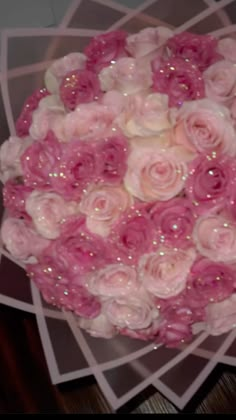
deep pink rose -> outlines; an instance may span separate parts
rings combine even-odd
[[[52,305],[71,311],[75,312],[76,315],[81,316],[87,318],[94,318],[98,316],[101,310],[101,306],[98,300],[93,296],[88,293],[86,289],[81,286],[77,285],[69,284],[62,284],[59,279],[57,282],[51,284],[47,281],[45,281],[45,278],[38,274],[38,269],[33,265],[28,266],[28,271],[29,275],[39,289],[42,295],[46,302]]]
[[[125,46],[127,34],[123,31],[113,31],[108,33],[99,35],[93,38],[89,45],[85,48],[84,52],[87,57],[87,69],[93,71],[97,73],[103,68],[107,66],[112,62],[116,61],[118,58],[126,56]]]
[[[225,205],[225,200],[229,198],[231,193],[235,187],[236,177],[236,164],[234,159],[223,156],[214,158],[207,157],[204,155],[200,155],[199,157],[192,161],[189,167],[189,175],[186,182],[185,189],[187,195],[195,207],[196,213],[201,214],[207,209],[215,207],[217,208]]]
[[[27,213],[25,207],[25,201],[26,199],[32,191],[32,188],[18,182],[16,178],[12,180],[8,180],[5,184],[3,188],[3,199],[4,207],[7,209],[10,216],[18,218],[31,219]]]
[[[165,202],[159,202],[155,203],[150,207],[149,214],[152,221],[155,227],[157,235],[157,239],[160,244],[168,244],[175,246],[180,245],[182,248],[191,245],[191,236],[193,228],[194,222],[194,217],[192,213],[192,208],[190,203],[187,199],[183,198],[175,198]]]
[[[128,145],[126,138],[122,136],[108,138],[100,142],[97,147],[96,152],[97,157],[101,165],[100,170],[99,176],[100,180],[106,183],[110,183],[114,184],[119,183],[123,180],[127,167]]]
[[[192,337],[192,331],[191,326],[192,322],[191,318],[192,314],[191,310],[187,308],[180,308],[176,310],[172,310],[167,314],[165,319],[161,323],[159,329],[159,334],[158,338],[161,343],[170,348],[176,347],[185,342],[189,342]]]
[[[153,321],[150,327],[142,329],[137,330],[133,330],[128,328],[124,328],[119,330],[119,333],[125,336],[127,336],[131,338],[146,341],[150,341],[155,339],[159,332],[160,320],[159,318],[154,320]]]
[[[228,265],[211,261],[205,258],[201,258],[193,264],[187,283],[187,300],[192,308],[196,308],[207,305],[209,303],[222,301],[223,300],[230,296],[234,289],[236,284],[236,273],[234,269]]]
[[[32,120],[32,114],[34,110],[36,110],[41,99],[49,95],[49,92],[44,88],[35,91],[31,96],[27,98],[23,106],[21,113],[16,122],[16,132],[19,137],[23,137],[28,135]]]
[[[86,229],[86,219],[82,216],[77,217],[73,217],[64,223],[61,230],[61,236],[52,243],[52,256],[53,254],[55,259],[58,254],[62,260],[63,260],[66,268],[72,276],[79,276],[96,269],[104,267],[110,260],[109,251],[104,240],[100,236],[93,234]]]
[[[200,35],[194,34],[187,32],[183,32],[174,36],[167,41],[167,47],[172,57],[176,57],[190,62],[198,67],[200,71],[203,71],[212,64],[220,59],[221,59],[221,55],[216,51],[218,40],[210,35]]]
[[[54,176],[52,179],[52,184],[56,192],[63,195],[66,198],[74,198],[72,199],[80,198],[83,191],[89,184],[97,179],[99,171],[100,163],[96,157],[94,145],[76,140],[69,143],[65,146],[64,151],[60,160],[54,168]]]
[[[179,107],[186,101],[203,98],[205,94],[204,84],[201,73],[197,67],[190,62],[186,62],[180,58],[173,58],[167,61],[162,61],[158,58],[152,62],[153,80],[153,90],[162,93],[169,95],[169,106],[172,107],[176,106]]]
[[[91,102],[98,98],[100,91],[100,85],[99,80],[96,74],[88,70],[74,70],[66,75],[63,79],[60,86],[60,96],[62,101],[68,110],[75,110],[76,106],[82,103],[86,103]]]
[[[40,141],[36,141],[29,147],[25,151],[21,158],[21,162],[23,173],[24,180],[26,185],[34,187],[39,186],[44,186],[50,184],[51,180],[53,176],[53,169],[56,164],[60,159],[62,151],[61,145],[60,144],[52,133],[49,132],[47,136],[44,140]]]
[[[154,227],[147,215],[146,212],[141,209],[132,207],[128,213],[127,211],[114,228],[110,236],[112,243],[113,250],[112,252],[117,261],[120,262],[131,265],[136,264],[139,258],[144,253],[150,252],[157,243],[154,240],[154,236],[155,232]]]

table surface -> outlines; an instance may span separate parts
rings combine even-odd
[[[56,386],[52,385],[49,376],[35,319],[33,315],[8,307],[0,305],[0,373],[1,377],[0,386],[0,414],[7,413],[112,413],[112,410],[92,376]],[[191,413],[236,413],[236,369],[219,364],[183,412]],[[153,388],[149,387],[128,404],[121,408],[118,412],[125,413],[179,413],[178,409]]]

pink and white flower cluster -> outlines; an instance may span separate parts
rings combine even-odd
[[[201,322],[211,334],[225,333],[236,325],[236,79],[236,42],[228,38],[217,40],[211,36],[186,33],[175,35],[166,27],[145,29],[134,35],[116,31],[96,36],[85,49],[83,54],[74,52],[54,62],[46,71],[44,88],[35,92],[26,101],[16,124],[17,136],[9,138],[0,148],[0,174],[3,185],[3,197],[7,215],[2,225],[1,234],[3,245],[14,258],[25,264],[27,271],[47,302],[75,313],[80,326],[94,336],[109,338],[118,333],[139,339],[159,341],[170,347],[191,339],[195,324]]]

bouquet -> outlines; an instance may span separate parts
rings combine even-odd
[[[27,98],[15,123],[16,134],[9,137],[2,145],[0,151],[0,173],[3,186],[3,200],[6,211],[1,230],[3,247],[13,260],[25,268],[30,279],[40,292],[46,303],[62,310],[70,317],[72,313],[78,327],[96,338],[114,339],[117,335],[147,341],[157,348],[163,343],[167,355],[170,348],[184,349],[200,331],[217,337],[232,330],[236,324],[236,203],[236,134],[235,130],[236,112],[236,41],[229,37],[218,39],[210,35],[198,35],[191,32],[176,33],[164,26],[154,28],[148,27],[132,35],[122,30],[109,31],[95,36],[82,52],[72,52],[54,61],[47,69],[44,76],[44,85]]]

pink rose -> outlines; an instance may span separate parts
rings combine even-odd
[[[85,143],[79,141],[74,141],[67,144],[64,149],[61,157],[53,169],[54,176],[51,179],[52,185],[55,191],[62,195],[65,199],[77,199],[81,197],[82,193],[89,185],[89,184],[97,179],[99,171],[99,163],[96,158],[94,145]]]
[[[99,296],[102,298],[115,298],[129,295],[134,293],[138,288],[137,274],[135,269],[131,267],[123,265],[117,264],[112,264],[114,265],[109,265],[97,272],[92,274],[87,281],[87,287],[90,293],[94,295]]]
[[[225,156],[213,157],[202,155],[191,162],[189,166],[189,176],[186,182],[185,189],[187,195],[195,207],[195,211],[199,214],[203,213],[205,209],[216,208],[224,206],[226,201],[231,194],[232,189],[234,188],[235,182],[236,169],[235,160]]]
[[[173,57],[180,58],[197,66],[201,72],[208,68],[212,64],[221,58],[220,54],[216,51],[218,40],[210,35],[201,35],[193,34],[189,32],[181,32],[168,40],[167,44],[167,48],[172,58]]]
[[[54,192],[42,192],[35,189],[26,199],[25,207],[27,212],[31,217],[35,227],[36,231],[42,236],[48,239],[56,239],[60,234],[60,227],[63,222],[71,215],[78,213],[78,205],[74,202],[66,202],[63,197],[59,195]]]
[[[46,302],[59,308],[63,308],[67,310],[75,312],[76,315],[87,318],[94,318],[98,316],[101,310],[101,306],[97,299],[93,296],[89,294],[87,290],[81,286],[77,285],[69,284],[63,284],[59,281],[51,284],[45,281],[42,277],[38,276],[38,271],[36,267],[36,270],[33,263],[28,268],[29,275],[36,285],[42,294],[43,297]]]
[[[100,313],[96,318],[90,319],[79,318],[77,322],[78,322],[78,326],[83,329],[92,336],[95,337],[105,338],[107,339],[111,338],[115,336],[117,332],[116,328],[114,327],[103,313]]]
[[[106,264],[110,262],[110,251],[108,247],[101,237],[88,232],[85,223],[85,218],[81,216],[74,216],[62,224],[61,231],[61,235],[52,244],[52,248],[48,252],[56,259],[58,254],[64,262],[64,264],[69,275],[79,277],[92,270],[96,270],[102,267]]]
[[[103,91],[116,90],[124,94],[134,94],[139,92],[144,91],[151,87],[152,84],[151,71],[149,64],[145,62],[140,62],[133,58],[129,57],[120,58],[115,64],[113,64],[109,67],[104,68],[99,75],[99,79],[101,84],[101,88]]]
[[[44,78],[45,85],[48,91],[52,93],[58,93],[60,84],[64,76],[70,72],[76,70],[82,70],[85,68],[86,56],[83,54],[77,52],[73,52],[65,56],[54,61],[50,67],[46,71]]]
[[[114,299],[111,299],[104,303],[104,313],[110,322],[117,327],[122,329],[127,328],[131,330],[142,330],[149,327],[154,319],[158,318],[159,314],[158,310],[154,307],[150,300],[143,294],[140,291],[140,294],[127,297],[122,297]]]
[[[169,107],[181,106],[183,102],[203,98],[205,94],[204,84],[201,73],[196,66],[179,58],[173,58],[168,61],[160,61],[159,57],[152,62],[153,80],[153,91],[166,94],[169,96]]]
[[[11,178],[17,177],[22,175],[21,158],[24,152],[30,145],[33,141],[29,137],[22,139],[18,137],[10,137],[8,140],[4,141],[0,148],[0,180],[4,183]]]
[[[65,106],[69,110],[73,110],[80,104],[85,103],[92,102],[97,99],[100,93],[100,86],[98,78],[96,74],[88,70],[73,70],[64,77],[60,85],[60,95],[61,99]]]
[[[152,55],[157,54],[161,55],[163,53],[163,49],[164,45],[169,38],[173,36],[173,31],[166,27],[160,27],[153,28],[146,28],[142,30],[135,34],[129,35],[126,40],[126,50],[134,57],[136,58],[149,57],[151,53]]]
[[[127,98],[127,102],[125,108],[117,120],[118,124],[124,133],[129,137],[141,136],[142,137],[158,135],[161,131],[169,129],[170,127],[168,101],[168,96],[156,93],[145,96],[140,94],[132,95]]]
[[[124,109],[126,104],[126,97],[121,93],[115,90],[111,90],[107,92],[106,92],[99,98],[99,102],[103,105],[107,106],[108,108],[113,110],[115,116],[119,116],[120,114]]]
[[[146,202],[150,202],[158,200],[162,201],[166,201],[177,195],[183,190],[187,173],[187,166],[185,162],[186,159],[184,151],[179,147],[174,147],[163,150],[158,145],[151,147],[134,147],[128,159],[128,169],[125,176],[124,181],[126,189],[135,197]]]
[[[216,263],[204,258],[199,258],[193,265],[187,283],[187,302],[193,307],[197,307],[206,306],[208,303],[221,301],[225,299],[233,293],[236,284],[235,275],[235,269],[227,265]]]
[[[158,252],[143,255],[139,262],[139,277],[143,286],[147,291],[160,298],[167,299],[177,295],[185,289],[187,278],[196,255],[195,251],[192,249],[185,250],[169,248],[163,248]]]
[[[127,160],[129,149],[128,142],[124,136],[121,135],[119,136],[110,137],[100,141],[97,145],[96,152],[97,157],[100,163],[100,168],[99,179],[103,182],[109,184],[117,184],[121,183],[126,172],[127,166]]]
[[[115,61],[119,58],[128,55],[125,51],[125,44],[127,35],[126,32],[119,30],[121,31],[111,31],[107,33],[99,35],[93,38],[89,45],[85,48],[84,52],[87,58],[87,62],[86,63],[87,69],[98,73],[102,68],[110,65],[110,63]]]
[[[236,40],[232,38],[223,38],[218,41],[218,44],[217,49],[220,55],[224,57],[224,59],[225,59],[234,63],[236,63]]]
[[[130,265],[136,264],[140,256],[145,252],[151,252],[157,243],[154,240],[155,234],[154,227],[143,208],[132,207],[120,220],[113,229],[110,236],[111,246],[113,257],[119,262]]]
[[[232,294],[229,298],[221,302],[210,304],[207,309],[207,328],[208,332],[212,335],[220,335],[225,333],[231,330],[236,327],[236,294]]]
[[[180,246],[183,248],[188,247],[191,243],[191,239],[194,222],[194,217],[192,213],[192,208],[188,200],[184,198],[176,198],[160,203],[156,203],[150,208],[149,213],[151,220],[154,224],[157,235],[157,239],[160,244],[165,244],[173,246]]]
[[[35,91],[31,96],[27,98],[23,106],[21,113],[16,122],[16,132],[19,137],[23,137],[28,135],[32,120],[32,115],[33,111],[37,109],[40,100],[50,94],[49,93],[46,88],[42,88]]]
[[[205,85],[206,96],[214,101],[222,103],[226,103],[233,98],[236,92],[236,69],[233,63],[226,60],[222,60],[212,65],[203,73],[203,77]]]
[[[61,146],[57,140],[52,133],[49,133],[47,137],[43,140],[34,142],[31,146],[26,149],[24,153],[21,157],[21,162],[25,184],[32,187],[39,186],[44,186],[51,183],[50,182],[53,176],[53,169],[56,164],[60,159],[62,151]]]
[[[92,139],[97,140],[114,134],[115,125],[114,121],[119,110],[97,102],[91,102],[93,103],[81,104],[73,111],[69,113],[62,119],[58,119],[53,126],[53,130],[61,142],[68,142],[79,139],[82,140]]]
[[[193,238],[196,246],[200,254],[213,261],[219,262],[232,263],[236,263],[236,226],[228,221],[226,218],[220,215],[207,215],[199,218],[195,226],[193,234]]]
[[[83,195],[80,205],[80,211],[87,216],[86,221],[87,228],[92,232],[105,237],[109,234],[112,227],[119,218],[123,212],[129,208],[133,202],[131,196],[123,189],[124,188],[104,185],[99,185],[92,187],[88,192]]]
[[[217,104],[213,101],[206,99],[185,103],[177,112],[173,113],[173,122],[175,125],[173,129],[173,141],[177,144],[182,145],[193,152],[204,153],[224,153],[228,155],[235,156],[236,150],[235,133],[230,116],[229,110],[225,107]]]
[[[9,217],[4,220],[1,229],[1,237],[4,245],[9,252],[14,257],[21,260],[26,260],[30,258],[28,257],[34,256],[36,257],[48,246],[49,242],[45,239],[41,237],[33,230],[28,226],[26,224],[24,220]]]
[[[30,220],[31,219],[27,213],[25,207],[25,203],[26,199],[32,191],[32,188],[17,182],[17,180],[8,180],[5,184],[3,188],[3,200],[4,206],[7,210],[9,215],[16,218],[22,218]]]

